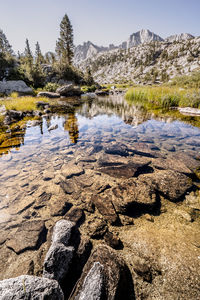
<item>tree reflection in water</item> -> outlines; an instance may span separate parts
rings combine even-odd
[[[64,129],[69,132],[69,136],[72,143],[76,144],[78,140],[79,136],[78,123],[78,121],[75,115],[75,112],[73,112],[68,114],[68,118],[65,122],[64,125]]]

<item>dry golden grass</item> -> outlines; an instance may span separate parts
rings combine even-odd
[[[36,104],[39,101],[48,102],[47,98],[43,97],[38,98],[30,96],[18,97],[17,93],[12,93],[10,97],[9,98],[0,100],[0,105],[5,105],[6,109],[9,110],[28,111],[32,111],[37,109]]]

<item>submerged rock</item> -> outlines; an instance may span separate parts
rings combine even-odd
[[[42,242],[44,242],[46,238],[46,228],[44,222],[40,220],[35,220],[33,221],[29,221],[25,222],[20,225],[15,233],[11,236],[9,238],[6,243],[7,247],[12,249],[13,250],[18,254],[27,250],[34,250],[39,248]]]
[[[104,150],[106,152],[104,153],[110,154],[123,156],[127,156],[129,155],[127,146],[126,146],[122,144],[113,144],[115,145],[106,146]]]
[[[61,171],[62,175],[66,177],[66,178],[70,178],[74,176],[78,176],[84,173],[84,171],[82,167],[81,166],[73,165],[65,164],[67,165],[63,165],[61,169]]]
[[[0,298],[3,300],[3,299],[8,300],[31,299],[38,299],[64,300],[64,296],[62,291],[57,281],[55,280],[51,280],[46,278],[42,278],[33,276],[24,275],[15,278],[7,279],[0,281]]]
[[[141,172],[141,173],[148,169],[147,166],[148,168],[149,163],[139,163],[129,162],[131,163],[122,164],[115,166],[108,166],[99,168],[98,171],[109,175],[113,177],[120,178],[130,178],[135,176]]]
[[[130,208],[135,206],[133,205],[139,205],[143,206],[143,208],[149,208],[150,210],[153,209],[156,204],[156,191],[153,185],[149,184],[144,180],[142,180],[140,176],[139,178],[128,179],[117,185],[113,188],[110,197],[111,195],[112,202],[117,212],[121,213],[125,213]],[[142,211],[142,206],[140,208]]]
[[[112,203],[110,195],[106,196],[108,195],[102,196],[98,195],[94,195],[93,197],[92,195],[92,201],[93,203],[100,213],[104,218],[107,221],[111,224],[116,224],[119,219],[114,207],[113,203]]]
[[[182,198],[193,186],[192,180],[185,175],[181,173],[175,171],[169,170],[163,170],[150,174],[141,175],[139,178],[151,185],[162,195],[171,201],[175,202],[181,200]]]

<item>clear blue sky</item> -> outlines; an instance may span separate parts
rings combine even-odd
[[[148,29],[158,34],[164,38],[172,34],[186,32],[196,35],[200,35],[200,0],[103,0],[0,0],[0,27],[6,34],[15,51],[19,50],[23,51],[25,43],[25,39],[28,38],[33,49],[36,42],[39,41],[43,52],[54,51],[55,46],[55,42],[59,35],[59,24],[64,14],[67,13],[70,19],[74,29],[74,41],[76,45],[85,41],[89,40],[99,45],[107,45],[110,43],[118,44],[127,39],[129,35],[143,28]]]

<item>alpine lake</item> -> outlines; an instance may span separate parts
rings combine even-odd
[[[69,219],[77,224],[81,237],[89,239],[94,247],[100,243],[105,243],[114,248],[126,262],[134,279],[135,293],[143,300],[141,293],[151,294],[153,299],[159,299],[159,286],[166,290],[166,299],[170,299],[170,293],[177,292],[177,294],[195,299],[200,273],[200,117],[182,115],[176,111],[149,111],[126,101],[123,95],[112,95],[93,99],[72,99],[50,100],[49,103],[56,103],[54,112],[42,116],[40,120],[27,120],[24,126],[9,133],[8,129],[8,140],[0,145],[0,278],[4,279],[25,274],[33,274],[38,276],[42,275],[42,263],[49,247],[54,224],[61,219]],[[151,281],[146,277],[136,265],[136,256],[150,264]]]

